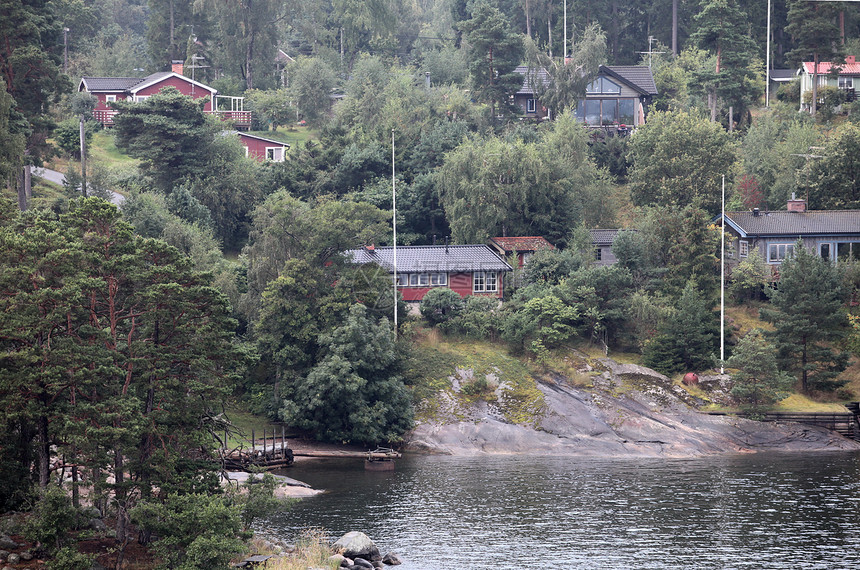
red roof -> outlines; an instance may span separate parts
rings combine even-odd
[[[841,68],[839,75],[860,75],[860,63],[856,62],[856,56],[846,56],[846,63]],[[831,62],[819,62],[818,67],[818,74],[830,74]],[[813,74],[814,62],[803,62],[805,72],[809,74]]]
[[[544,238],[540,236],[529,236],[527,237],[497,237],[490,239],[506,252],[522,252],[546,250],[551,250],[556,248]]]

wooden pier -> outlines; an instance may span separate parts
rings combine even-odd
[[[294,452],[287,446],[285,434],[282,426],[280,438],[277,438],[274,429],[271,434],[271,438],[267,437],[267,431],[263,431],[262,445],[258,445],[255,432],[252,430],[249,447],[240,446],[231,450],[224,449],[220,450],[222,464],[225,470],[232,471],[254,471],[260,469],[268,471],[288,467],[294,463]],[[268,446],[271,439],[271,447]],[[227,438],[225,433],[225,443]]]
[[[247,448],[243,445],[229,450],[225,448],[220,450],[220,457],[224,469],[230,471],[249,471],[282,469],[293,465],[295,457],[332,458],[343,458],[364,459],[370,470],[392,470],[394,465],[393,461],[402,457],[401,453],[389,448],[378,448],[372,451],[324,450],[307,450],[295,451],[289,448],[283,426],[279,437],[273,429],[271,436],[264,430],[261,444],[253,429]],[[227,438],[225,433],[225,443]]]
[[[846,405],[849,411],[843,412],[768,412],[756,418],[761,421],[772,422],[792,422],[826,428],[856,441],[860,441],[860,425],[858,425],[858,412],[860,412],[860,405],[855,403]],[[723,412],[710,412],[710,415],[728,415]],[[737,417],[749,417],[751,414],[737,413]]]

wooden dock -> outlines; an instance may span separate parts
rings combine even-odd
[[[252,430],[251,437],[247,447],[243,445],[232,449],[221,449],[219,454],[224,470],[251,472],[249,471],[282,469],[293,465],[295,457],[332,458],[341,458],[364,459],[366,463],[387,464],[393,468],[393,460],[401,458],[402,454],[389,448],[378,448],[372,451],[322,450],[307,450],[295,451],[289,448],[283,427],[278,437],[273,430],[270,437],[264,429],[262,440],[256,438],[256,433]],[[228,441],[226,433],[224,441]]]
[[[856,410],[860,410],[860,407],[847,405],[849,411],[843,412],[768,412],[756,419],[769,422],[792,422],[821,427],[838,433],[850,439],[860,441],[860,426],[858,426],[858,414]],[[737,417],[749,417],[751,414],[737,413]],[[721,412],[710,412],[711,415],[728,415]]]

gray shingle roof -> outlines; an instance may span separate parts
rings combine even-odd
[[[142,81],[142,78],[122,77],[85,77],[82,78],[82,82],[88,91],[92,92],[99,91],[126,91]]]
[[[526,94],[535,94],[535,87],[532,83],[532,79],[541,82],[545,86],[549,85],[550,79],[547,70],[544,68],[532,69],[532,73],[529,73],[529,66],[517,66],[514,71],[522,75],[523,77],[523,84],[517,93],[521,95]]]
[[[511,271],[512,267],[488,247],[488,245],[474,245],[398,246],[397,251],[397,273],[442,272],[497,271]],[[377,247],[371,251],[365,248],[346,251],[345,255],[355,263],[375,263],[393,273],[393,247]]]
[[[606,246],[611,246],[620,231],[636,231],[634,230],[610,229],[590,229],[589,232],[590,232],[593,245]]]
[[[781,211],[760,212],[757,217],[751,211],[739,212],[725,212],[729,224],[734,226],[747,236],[778,236],[793,237],[811,235],[833,235],[860,234],[860,210],[817,211],[793,212],[781,210]]]
[[[658,93],[651,69],[647,66],[600,66],[600,71],[609,70],[609,75],[613,75],[624,80],[632,86],[640,90],[643,94],[654,95]]]

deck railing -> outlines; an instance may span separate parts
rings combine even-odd
[[[245,129],[250,128],[251,124],[251,111],[205,111],[206,114],[215,114],[223,121],[233,123],[234,128]],[[93,110],[93,118],[104,126],[114,126],[114,116],[119,112],[112,109],[106,110]]]

